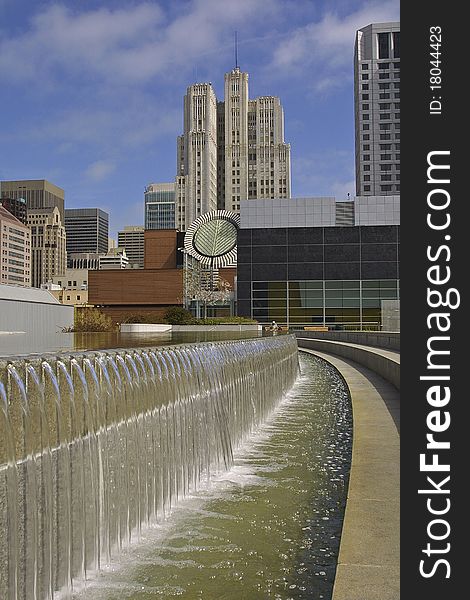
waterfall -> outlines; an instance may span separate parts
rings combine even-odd
[[[233,452],[254,429],[266,419],[293,384],[298,372],[297,344],[293,335],[268,338],[182,345],[151,349],[112,350],[27,358],[0,361],[0,598],[7,600],[48,600],[71,597],[74,586],[84,585],[88,573],[108,563],[121,547],[140,537],[143,528],[166,518],[177,501],[196,489],[215,472],[230,468]]]

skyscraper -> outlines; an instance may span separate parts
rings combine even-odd
[[[144,197],[145,205],[145,229],[175,229],[175,182],[169,183],[153,183],[148,185],[145,189]]]
[[[64,190],[46,180],[18,180],[14,181],[3,181],[0,183],[1,187],[1,197],[6,198],[15,199],[22,198],[26,200],[27,210],[32,209],[58,208],[62,225],[64,222]]]
[[[107,254],[108,246],[109,214],[98,208],[65,209],[65,226],[67,237],[67,254],[82,253],[94,253]]]
[[[370,24],[356,32],[354,68],[355,78],[355,137],[356,159],[356,195],[395,195],[400,193],[400,22]]]
[[[26,216],[27,211],[26,206],[26,200],[23,198],[14,198],[16,199],[2,197],[0,200],[0,205],[4,207],[8,211],[15,217],[24,224],[26,224],[27,217]]]
[[[184,99],[184,134],[178,138],[177,159],[178,170],[176,180],[176,227],[184,232],[194,220],[203,213],[217,209],[217,101],[211,83],[202,83],[189,86]]]
[[[31,233],[29,228],[1,205],[0,206],[0,248],[2,248],[2,255],[0,263],[0,284],[18,285],[24,287],[30,287],[31,269]]]
[[[280,99],[273,96],[263,96],[249,101],[248,86],[248,73],[241,72],[238,66],[225,76],[225,190],[225,209],[238,212],[240,208],[240,200],[263,198],[290,198],[290,145],[284,142],[284,117]]]
[[[60,218],[60,213],[58,207],[37,209],[28,210],[27,217],[27,223],[31,230],[31,286],[38,287],[52,280],[52,277],[56,275],[64,275],[66,267],[66,238],[65,229],[62,224]]]
[[[224,102],[217,102],[211,84],[196,84],[189,87],[185,99],[185,132],[178,139],[177,175],[175,182],[176,210],[176,227],[184,232],[199,215],[211,210],[224,209],[239,212],[241,200],[263,198],[289,198],[291,185],[290,176],[290,145],[284,142],[284,114],[279,98],[272,96],[265,96],[249,100],[248,73],[243,72],[237,66],[224,76]]]
[[[123,230],[118,231],[118,248],[125,248],[125,252],[128,258],[129,264],[132,268],[144,268],[144,227],[140,226],[125,226]]]

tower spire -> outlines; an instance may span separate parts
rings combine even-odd
[[[239,68],[238,61],[238,40],[237,31],[235,31],[235,36],[234,34],[235,40],[235,49],[234,47],[235,53],[235,68],[237,69]]]

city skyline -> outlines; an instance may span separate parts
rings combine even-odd
[[[187,86],[195,82],[211,82],[218,97],[223,97],[223,75],[234,67],[233,34],[238,31],[238,61],[242,70],[250,73],[250,97],[267,94],[280,97],[285,113],[285,137],[292,146],[292,196],[333,195],[341,199],[355,194],[353,61],[355,32],[371,23],[398,20],[399,2],[270,2],[246,1],[221,8],[214,2],[165,3],[85,2],[78,10],[72,2],[34,6],[22,0],[0,4],[4,35],[0,47],[0,76],[9,80],[2,96],[4,106],[0,136],[2,147],[7,149],[0,164],[0,180],[47,179],[64,188],[67,208],[98,206],[110,214],[110,232],[113,236],[126,225],[144,224],[144,187],[154,181],[172,181],[176,167],[176,137],[182,130],[183,97]]]

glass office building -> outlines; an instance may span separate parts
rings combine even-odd
[[[145,200],[145,229],[175,229],[175,183],[156,183],[151,184],[146,187],[144,196]]]

